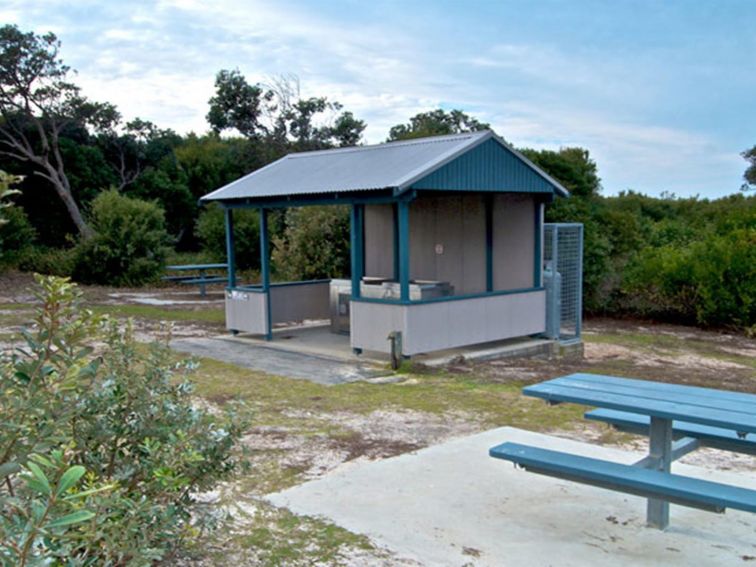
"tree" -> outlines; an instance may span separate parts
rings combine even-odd
[[[260,85],[249,85],[239,69],[231,70],[222,70],[217,73],[215,83],[216,94],[209,101],[210,109],[206,117],[207,121],[215,132],[220,132],[226,129],[235,129],[246,138],[255,139],[267,134],[267,130],[260,120],[263,115],[263,102],[268,95]]]
[[[598,195],[601,188],[601,184],[596,164],[591,157],[587,149],[577,147],[559,148],[559,151],[525,149],[521,150],[524,155],[549,174],[561,182],[568,190],[572,196],[585,197],[594,197]]]
[[[749,165],[744,173],[745,182],[740,189],[743,191],[747,191],[756,188],[756,146],[754,146],[750,149],[745,151],[741,154],[744,159],[749,162]]]
[[[126,123],[124,128],[120,131],[113,128],[99,136],[98,142],[102,145],[105,153],[118,180],[117,187],[119,191],[134,183],[149,167],[153,166],[164,157],[171,154],[175,146],[180,143],[180,137],[173,131],[169,129],[160,129],[153,123],[139,118],[135,119]]]
[[[5,208],[12,206],[12,203],[7,202],[7,198],[14,194],[17,194],[19,191],[11,187],[22,180],[20,177],[11,175],[0,169],[0,213],[4,207]],[[0,226],[8,221],[0,215]]]
[[[37,35],[32,32],[24,33],[15,25],[5,25],[0,30],[0,154],[19,161],[33,164],[35,174],[50,182],[61,200],[81,236],[88,239],[92,234],[72,193],[70,182],[65,170],[61,149],[61,133],[73,123],[101,131],[109,129],[120,119],[114,106],[106,103],[93,103],[80,94],[80,88],[69,81],[70,68],[58,58],[60,43],[54,34]]]
[[[395,125],[390,129],[387,141],[392,141],[430,136],[456,134],[490,129],[490,125],[479,121],[460,110],[452,110],[447,112],[442,109],[437,109],[427,112],[420,113],[410,118],[409,123]]]
[[[221,70],[216,77],[216,94],[210,100],[210,110],[207,115],[207,119],[215,133],[228,129],[234,129],[250,140],[273,147],[274,154],[282,154],[289,150],[300,151],[330,148],[336,146],[357,145],[366,126],[364,122],[355,118],[352,112],[344,111],[341,103],[329,101],[326,97],[301,98],[298,78],[294,76],[274,78],[271,85],[250,85],[237,68],[233,71]]]

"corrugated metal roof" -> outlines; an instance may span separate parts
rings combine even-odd
[[[431,137],[367,146],[297,153],[290,154],[223,187],[203,197],[202,201],[266,198],[385,189],[403,190],[456,158],[489,139],[494,139],[507,146],[490,131],[482,131],[455,135]],[[539,169],[517,154],[537,174],[548,181],[559,192],[566,191]]]

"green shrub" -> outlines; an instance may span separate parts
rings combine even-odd
[[[350,273],[350,219],[348,206],[318,206],[290,209],[286,211],[284,236],[273,239],[272,259],[278,278],[288,280],[304,280],[335,277],[343,277]]]
[[[0,357],[0,411],[4,421],[0,433],[0,565],[149,565],[167,557],[196,532],[207,507],[198,505],[192,495],[211,488],[238,465],[233,448],[246,425],[235,413],[211,414],[192,402],[192,387],[187,378],[194,367],[191,363],[174,364],[166,344],[152,344],[147,351],[135,343],[130,329],[99,318],[80,306],[80,293],[66,279],[37,277],[43,289],[34,329],[25,334],[25,348]],[[89,343],[104,339],[96,354]]]
[[[709,326],[732,325],[747,328],[756,325],[756,228],[735,230],[723,235],[711,234],[684,247],[668,246],[657,248],[648,247],[642,250],[627,271],[623,285],[627,306],[632,311],[648,316],[670,318],[685,322]]]
[[[156,280],[164,268],[169,240],[165,227],[163,210],[154,203],[124,196],[113,190],[100,193],[92,202],[91,215],[91,225],[95,232],[94,236],[81,242],[77,247],[76,258],[73,273],[74,279],[81,282],[119,286],[136,286]]]
[[[14,206],[3,209],[3,223],[0,223],[0,265],[5,266],[15,266],[31,251],[36,237],[36,231],[31,225],[24,210],[17,206]]]
[[[233,211],[234,227],[235,255],[237,269],[259,269],[260,263],[259,230],[259,214],[257,210],[247,210],[242,209]],[[202,251],[211,256],[214,261],[225,262],[227,257],[224,210],[219,205],[211,204],[200,214],[195,231],[201,244]]]
[[[26,250],[18,262],[18,267],[23,271],[36,273],[46,275],[51,275],[63,277],[70,277],[73,272],[77,251],[75,248],[57,248],[35,247]]]

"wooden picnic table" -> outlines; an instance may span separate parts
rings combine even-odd
[[[648,497],[647,520],[649,525],[663,529],[669,524],[669,502],[720,512],[728,507],[756,513],[756,491],[672,474],[671,463],[682,456],[704,446],[756,455],[756,395],[743,393],[649,381],[588,374],[573,374],[523,388],[523,394],[543,399],[550,403],[570,402],[600,408],[586,413],[586,418],[606,422],[621,430],[649,435],[649,455],[633,465],[625,465],[510,443],[491,448],[491,456],[513,461],[527,469],[540,473]]]
[[[207,264],[197,264],[175,265],[166,266],[166,270],[171,271],[184,272],[189,271],[198,272],[199,276],[190,275],[168,276],[164,277],[165,280],[172,281],[185,285],[199,285],[200,294],[203,298],[206,294],[206,285],[210,283],[220,283],[228,281],[228,276],[209,276],[206,272],[216,270],[228,270],[228,265],[224,263],[209,263]]]

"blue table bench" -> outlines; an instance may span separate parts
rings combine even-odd
[[[650,498],[655,498],[682,505],[722,513],[727,507],[756,513],[756,491],[664,472],[556,451],[508,442],[492,448],[489,452],[491,457],[511,461],[532,472]]]
[[[673,438],[677,439],[694,438],[698,440],[701,446],[742,453],[756,455],[756,437],[752,439],[738,435],[735,431],[693,423],[673,421],[672,428]],[[613,410],[597,409],[585,413],[584,418],[591,420],[607,423],[621,431],[643,435],[648,435],[650,424],[649,416]]]
[[[695,479],[671,473],[671,465],[674,460],[702,446],[706,446],[749,454],[756,454],[756,395],[663,383],[589,374],[573,374],[524,388],[525,395],[541,398],[552,404],[568,402],[601,408],[587,413],[586,418],[606,422],[624,430],[649,435],[649,454],[632,466],[507,442],[490,450],[490,456],[511,461],[530,471],[647,497],[647,523],[663,530],[669,523],[669,502],[721,512],[729,507],[756,513],[756,490]]]
[[[210,275],[206,272],[211,271],[227,270],[227,264],[215,263],[217,264],[199,264],[177,265],[166,266],[166,270],[181,272],[190,271],[199,273],[196,275],[172,275],[164,276],[162,280],[175,282],[184,285],[198,285],[202,297],[206,297],[206,285],[214,283],[228,283],[228,275]]]

